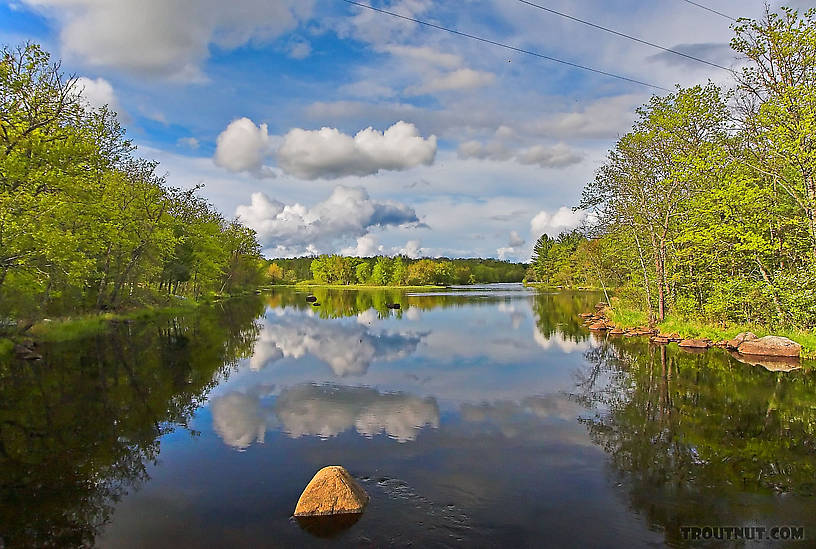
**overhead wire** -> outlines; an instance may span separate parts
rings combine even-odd
[[[553,9],[527,0],[516,0],[522,3],[550,13],[606,32],[621,37],[671,53],[701,63],[723,70],[730,71],[731,69],[713,62],[670,48],[606,27]]]
[[[352,0],[342,0],[343,2],[376,12],[446,32],[520,53],[536,57],[605,76],[667,92],[673,91],[664,87],[606,71],[583,65],[507,44],[432,23],[397,13]]]
[[[691,0],[682,0],[688,3],[710,12],[718,15],[734,22],[738,20],[728,15],[716,10],[696,2]]]

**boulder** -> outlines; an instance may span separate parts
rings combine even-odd
[[[622,329],[618,327],[614,327],[609,333],[611,335],[621,335],[625,333],[626,332]]]
[[[611,329],[611,325],[610,327],[606,322],[602,321],[599,321],[589,325],[589,330],[594,331],[603,331]]]
[[[650,342],[655,344],[664,345],[669,343],[669,339],[664,337],[655,336],[655,337],[650,338]]]
[[[704,339],[684,339],[678,343],[678,346],[686,348],[706,349],[711,346],[711,341]]]
[[[750,332],[741,332],[732,339],[727,342],[727,347],[733,349],[737,349],[743,342],[759,339],[754,333]]]
[[[778,336],[766,336],[761,338],[743,341],[737,349],[740,354],[749,355],[781,357],[800,357],[801,346],[797,343],[787,338]]]
[[[578,316],[585,319],[590,318],[594,315],[591,313],[580,313]]]
[[[294,513],[294,517],[307,517],[352,514],[359,514],[363,512],[369,501],[369,496],[364,490],[342,466],[328,466],[318,471],[306,487],[298,500]]]

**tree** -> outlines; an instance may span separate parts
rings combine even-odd
[[[364,261],[358,265],[355,270],[356,278],[358,283],[363,284],[367,283],[371,275],[371,265],[367,262]]]

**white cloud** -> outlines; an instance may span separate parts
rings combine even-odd
[[[60,41],[65,54],[92,66],[107,66],[148,75],[171,77],[187,81],[202,80],[201,65],[208,57],[210,44],[230,50],[245,44],[267,42],[294,28],[311,13],[315,0],[233,0],[229,2],[218,0],[149,0],[129,1],[81,0],[24,0],[27,4],[44,12],[60,25]]]
[[[405,255],[411,258],[417,258],[422,254],[421,242],[418,240],[409,240],[398,252],[398,254]]]
[[[340,186],[335,187],[328,199],[310,208],[297,203],[288,205],[273,199],[262,193],[252,193],[251,204],[238,206],[235,213],[244,223],[257,231],[262,244],[278,255],[285,255],[302,252],[308,249],[317,250],[330,246],[337,241],[366,236],[373,227],[408,226],[420,224],[414,209],[404,204],[390,201],[378,202],[371,199],[364,188]],[[364,240],[363,247],[372,241]]]
[[[283,143],[277,152],[278,165],[285,173],[306,179],[335,178],[353,175],[362,176],[374,174],[382,170],[404,170],[420,165],[430,165],[436,156],[437,142],[435,134],[424,139],[413,124],[400,121],[381,132],[370,127],[359,132],[353,137],[333,128],[324,127],[318,130],[293,129],[284,136]]]
[[[194,137],[186,137],[177,139],[177,145],[187,148],[195,150],[199,148],[200,144],[199,140]]]
[[[274,425],[274,421],[270,422],[269,413],[264,413],[261,409],[259,397],[254,394],[246,394],[238,392],[232,392],[223,396],[214,398],[210,404],[213,421],[213,429],[227,445],[240,449],[245,449],[255,442],[263,443],[267,428]]]
[[[100,108],[106,105],[112,110],[116,112],[120,112],[120,106],[113,87],[108,81],[102,78],[93,79],[86,77],[79,77],[76,82],[75,89],[85,103],[93,108]]]
[[[533,327],[533,335],[534,341],[543,349],[548,350],[557,348],[562,352],[567,354],[585,351],[589,349],[591,345],[589,339],[582,341],[574,340],[560,332],[555,332],[548,338],[537,329],[539,328]]]
[[[416,61],[421,63],[427,65],[449,69],[455,69],[459,67],[463,64],[463,60],[460,55],[439,51],[427,46],[419,46],[393,45],[385,46],[385,51],[408,60]]]
[[[511,231],[508,246],[515,248],[524,245],[525,241],[518,233],[517,231]]]
[[[562,205],[555,213],[551,213],[545,210],[540,211],[531,221],[530,228],[531,234],[537,237],[545,233],[551,236],[554,236],[565,230],[570,230],[579,226],[586,217],[586,212],[581,210],[575,211],[568,207]]]
[[[311,44],[307,40],[301,39],[294,39],[288,44],[287,53],[291,58],[299,60],[307,58],[312,52]]]
[[[475,70],[468,68],[461,68],[446,74],[437,76],[418,86],[412,86],[406,89],[406,93],[413,95],[429,94],[442,91],[470,90],[491,85],[495,80],[495,74],[488,72]]]
[[[246,172],[258,175],[271,175],[271,170],[264,168],[264,160],[271,154],[274,140],[269,134],[266,124],[255,125],[253,121],[245,117],[233,121],[221,132],[217,138],[214,161],[217,165],[234,172]]]
[[[535,164],[547,168],[563,168],[580,162],[584,157],[563,143],[552,147],[548,147],[541,145],[532,146],[519,152],[517,156],[517,161],[523,164]]]
[[[495,161],[504,161],[512,159],[523,165],[538,165],[544,168],[564,168],[579,163],[583,160],[583,155],[562,143],[552,146],[536,145],[516,151],[510,150],[503,141],[492,141],[485,143],[471,140],[461,143],[457,152],[459,157],[463,159],[472,158]]]

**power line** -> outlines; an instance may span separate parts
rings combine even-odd
[[[542,10],[586,25],[639,43],[643,44],[680,56],[723,70],[730,71],[730,69],[721,65],[669,48],[617,31],[613,29],[596,24],[555,10],[526,0],[518,0],[519,2]]]
[[[442,26],[403,15],[351,0],[342,0],[346,3],[401,19],[419,24],[478,41],[536,57],[594,73],[640,85],[664,91],[671,92],[672,90],[659,86],[627,77],[545,55],[540,53],[515,47],[510,45]]]
[[[691,0],[682,0],[700,8],[713,13],[730,20],[737,23],[736,19],[723,13],[703,5],[698,3]]]

